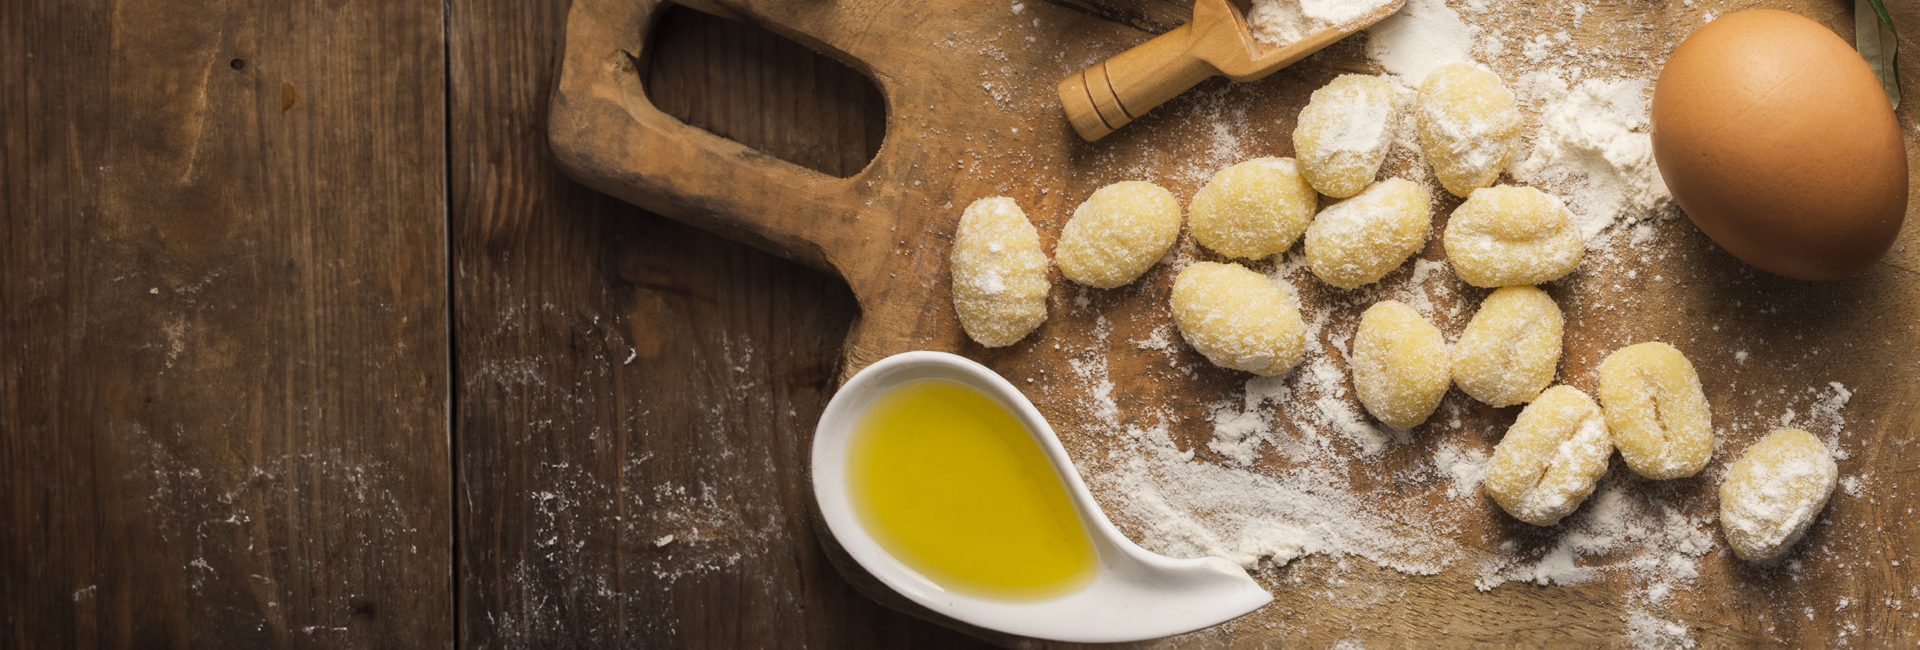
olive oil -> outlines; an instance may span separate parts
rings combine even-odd
[[[871,535],[894,557],[943,588],[976,596],[1009,600],[1033,600],[1066,594],[1090,582],[1098,568],[1094,549],[1061,480],[1037,443],[1015,416],[993,398],[965,384],[945,379],[921,379],[899,385],[878,399],[856,426],[849,444],[848,482],[854,509]]]

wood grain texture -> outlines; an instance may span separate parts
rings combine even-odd
[[[775,0],[727,0],[725,8],[840,58],[877,79],[890,106],[888,137],[872,165],[847,180],[824,178],[698,133],[636,99],[613,53],[643,48],[648,4],[578,1],[566,57],[553,115],[555,153],[569,172],[614,196],[842,275],[863,309],[847,340],[845,373],[908,348],[954,351],[985,363],[1023,387],[1049,418],[1110,513],[1126,513],[1129,496],[1100,477],[1117,474],[1137,431],[1166,427],[1174,447],[1207,464],[1232,465],[1211,446],[1215,410],[1245,399],[1247,375],[1212,368],[1169,333],[1166,301],[1174,270],[1163,264],[1127,288],[1087,291],[1056,277],[1048,321],[1022,343],[989,351],[964,338],[952,313],[945,274],[948,239],[961,210],[974,199],[1002,194],[1019,200],[1049,246],[1075,205],[1098,187],[1120,180],[1151,179],[1186,200],[1220,167],[1259,155],[1290,155],[1292,123],[1311,92],[1342,72],[1379,73],[1359,42],[1343,42],[1257,83],[1208,81],[1099,143],[1079,142],[1057,109],[1052,84],[1076,70],[1147,40],[1151,34],[1104,19],[1099,5],[1037,3],[980,11],[975,3],[848,3],[832,7]],[[1699,573],[1655,599],[1651,573],[1619,566],[1582,585],[1544,587],[1517,581],[1481,589],[1503,562],[1534,562],[1563,541],[1561,533],[1517,524],[1476,493],[1456,501],[1430,461],[1435,445],[1488,453],[1518,410],[1486,408],[1453,392],[1436,419],[1370,459],[1339,435],[1326,435],[1347,488],[1389,513],[1395,531],[1439,530],[1460,554],[1446,572],[1424,578],[1379,568],[1359,558],[1317,555],[1256,572],[1277,602],[1248,618],[1174,642],[1253,647],[1278,642],[1327,645],[1348,637],[1408,644],[1620,644],[1644,616],[1677,622],[1701,644],[1830,644],[1864,634],[1893,639],[1920,635],[1911,607],[1917,534],[1912,513],[1920,394],[1909,379],[1920,358],[1912,322],[1920,316],[1919,229],[1909,225],[1894,252],[1865,276],[1839,283],[1796,283],[1756,272],[1726,254],[1676,214],[1647,223],[1649,240],[1624,232],[1567,279],[1547,285],[1570,323],[1559,379],[1591,393],[1594,369],[1611,350],[1646,339],[1672,342],[1694,360],[1713,403],[1720,448],[1708,471],[1693,479],[1650,485],[1616,467],[1608,485],[1690,518],[1723,550],[1712,522],[1719,469],[1781,421],[1815,422],[1847,451],[1840,471],[1862,481],[1835,501],[1789,569],[1756,569],[1719,552],[1689,560]],[[1642,6],[1525,2],[1499,5],[1495,18],[1507,53],[1489,65],[1510,82],[1546,64],[1574,64],[1559,53],[1530,64],[1517,45],[1543,38],[1569,47],[1630,44],[1577,62],[1589,69],[1650,79],[1677,41],[1706,18],[1755,3],[1701,2]],[[1296,263],[1255,265],[1289,279],[1317,327],[1316,344],[1337,375],[1345,376],[1345,343],[1360,312],[1376,300],[1421,295],[1448,338],[1456,338],[1484,294],[1446,273],[1422,277],[1408,264],[1370,288],[1344,293],[1322,285]],[[1277,446],[1301,438],[1313,415],[1289,404],[1270,406],[1277,433],[1253,468],[1276,477],[1296,468]],[[1850,2],[1783,5],[1850,35]],[[1457,199],[1435,191],[1435,231],[1420,259],[1443,262],[1440,240]],[[765,179],[771,197],[803,197],[792,211],[770,211],[770,196],[734,197],[743,180]],[[1386,171],[1435,186],[1423,160],[1403,156]],[[1315,386],[1297,374],[1286,383],[1292,394],[1344,396],[1348,388]],[[1174,255],[1182,261],[1218,259],[1184,239]],[[1145,537],[1152,527],[1121,514],[1121,529]]]
[[[459,493],[459,642],[464,647],[944,648],[978,645],[962,635],[888,610],[852,591],[822,555],[807,515],[806,441],[836,377],[840,342],[855,312],[852,297],[838,280],[624,204],[567,180],[549,156],[544,130],[566,2],[463,2],[452,5],[452,200]],[[648,68],[647,91],[688,121],[837,175],[858,171],[877,142],[878,98],[864,81],[760,30],[683,13]]]
[[[1144,0],[1137,2],[1122,0],[1039,0],[1050,4],[1082,12],[1107,21],[1131,27],[1152,35],[1164,34],[1188,22],[1193,12],[1194,0]]]
[[[665,112],[686,123],[702,127],[720,137],[744,143],[783,160],[841,179],[854,175],[869,163],[885,138],[885,105],[877,87],[853,69],[758,27],[681,7],[668,7],[654,30],[659,39],[639,66],[650,99]]]
[[[447,434],[442,17],[437,3],[339,2],[7,2],[0,8],[0,306],[0,631],[2,647],[444,647],[452,641],[450,477]]]

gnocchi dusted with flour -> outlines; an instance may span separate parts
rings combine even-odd
[[[1837,466],[1827,448],[1814,436],[1802,430],[1787,429],[1774,432],[1749,448],[1729,469],[1720,489],[1720,519],[1726,538],[1738,557],[1751,562],[1763,562],[1777,557],[1799,540],[1827,503],[1836,484]]]
[[[1484,480],[1488,491],[1502,508],[1521,521],[1540,526],[1552,526],[1574,511],[1592,493],[1600,476],[1605,473],[1613,447],[1609,431],[1598,406],[1585,393],[1563,384],[1547,390],[1524,409],[1496,447]]]
[[[972,339],[986,347],[1001,347],[1018,342],[1047,318],[1046,297],[1051,285],[1047,277],[1047,263],[1036,230],[1013,199],[1002,196],[976,200],[964,211],[957,228],[951,252],[950,267],[953,301],[963,328]]]
[[[1186,342],[1218,366],[1269,376],[1284,373],[1299,363],[1305,350],[1305,330],[1296,299],[1288,286],[1236,264],[1199,262],[1185,268],[1175,279],[1170,303],[1179,331]]]
[[[1221,170],[1194,197],[1189,208],[1189,221],[1193,237],[1200,244],[1226,257],[1256,259],[1283,252],[1297,241],[1313,217],[1319,201],[1315,191],[1302,176],[1298,165],[1293,159],[1265,157],[1243,162]]]
[[[1452,351],[1452,372],[1454,383],[1470,396],[1491,406],[1502,407],[1531,401],[1552,382],[1562,351],[1564,320],[1559,308],[1545,292],[1531,285],[1500,288],[1488,296],[1463,332]]]
[[[1362,315],[1349,361],[1358,398],[1370,414],[1390,427],[1406,430],[1425,422],[1434,411],[1450,384],[1448,351],[1442,333],[1412,308],[1400,302],[1390,300],[1375,304]]]
[[[1584,255],[1584,245],[1573,222],[1572,214],[1559,199],[1531,187],[1497,186],[1475,190],[1452,214],[1443,237],[1443,244],[1449,261],[1462,280],[1475,286],[1490,288],[1538,284],[1563,277],[1577,267]]]
[[[1167,190],[1143,181],[1123,181],[1100,188],[1078,207],[1062,230],[1055,252],[1056,263],[1067,278],[1077,283],[1096,288],[1111,289],[1131,283],[1165,255],[1178,236],[1181,224],[1181,208],[1177,199]]]
[[[1416,121],[1423,151],[1441,184],[1452,194],[1465,198],[1475,189],[1489,187],[1506,166],[1519,137],[1521,120],[1513,95],[1493,73],[1462,63],[1442,65],[1428,75],[1418,91]]]
[[[1610,354],[1599,368],[1599,396],[1616,445],[1630,469],[1649,479],[1670,479],[1692,476],[1705,466],[1714,449],[1709,408],[1698,376],[1689,360],[1679,351],[1666,343],[1650,342],[1625,347]]]
[[[1423,247],[1431,230],[1431,212],[1426,192],[1410,181],[1394,178],[1376,184],[1352,198],[1321,211],[1306,231],[1305,251],[1311,271],[1327,284],[1344,289],[1353,289],[1379,280]]]
[[[1309,103],[1301,111],[1292,139],[1307,181],[1319,192],[1335,198],[1347,198],[1358,194],[1373,182],[1390,146],[1392,131],[1389,126],[1394,116],[1396,92],[1392,84],[1376,76],[1349,74],[1338,77],[1312,94]]]

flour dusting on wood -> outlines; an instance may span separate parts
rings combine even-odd
[[[1845,463],[1858,444],[1843,414],[1854,393],[1825,374],[1832,353],[1811,340],[1762,338],[1742,318],[1776,318],[1820,305],[1807,298],[1754,293],[1771,279],[1733,264],[1679,216],[1652,160],[1647,114],[1653,76],[1674,43],[1645,28],[1606,36],[1608,21],[1634,27],[1632,12],[1571,2],[1534,5],[1409,0],[1405,9],[1330,58],[1364,53],[1407,103],[1425,74],[1444,62],[1466,62],[1490,69],[1514,90],[1524,120],[1521,140],[1498,182],[1539,188],[1568,205],[1588,256],[1571,276],[1543,285],[1566,313],[1568,344],[1554,381],[1592,392],[1599,360],[1624,345],[1657,339],[1684,349],[1707,374],[1718,449],[1699,477],[1662,482],[1643,480],[1614,459],[1593,496],[1557,526],[1538,528],[1515,522],[1483,494],[1488,461],[1516,409],[1493,409],[1451,391],[1425,425],[1396,431],[1370,418],[1354,396],[1346,362],[1359,313],[1381,299],[1403,301],[1455,340],[1487,293],[1457,279],[1438,244],[1456,200],[1439,188],[1419,147],[1411,111],[1399,111],[1388,126],[1389,152],[1379,178],[1405,178],[1429,192],[1436,226],[1423,251],[1372,286],[1334,291],[1312,275],[1299,248],[1245,265],[1296,288],[1308,334],[1307,356],[1295,370],[1277,377],[1258,377],[1214,368],[1171,329],[1164,302],[1173,276],[1194,262],[1222,260],[1183,237],[1167,260],[1128,287],[1100,292],[1074,287],[1049,302],[1071,326],[1042,330],[1034,344],[1066,355],[1065,373],[1002,358],[1002,370],[1044,405],[1076,404],[1053,419],[1083,475],[1115,523],[1150,550],[1178,557],[1216,556],[1240,563],[1271,588],[1290,589],[1309,574],[1337,594],[1359,560],[1406,576],[1489,594],[1518,589],[1568,588],[1611,594],[1624,640],[1635,647],[1691,647],[1700,641],[1693,621],[1728,588],[1768,589],[1777,603],[1758,613],[1770,627],[1799,597],[1790,588],[1816,563],[1825,571],[1863,570],[1840,559],[1863,547],[1818,529],[1866,524],[1825,517],[1787,563],[1757,571],[1732,559],[1721,536],[1712,491],[1739,450],[1774,427],[1792,423],[1820,435],[1843,463],[1834,509],[1887,488]],[[1265,107],[1276,83],[1298,98],[1333,76],[1311,58],[1267,84],[1204,84],[1130,126],[1127,136],[1165,146],[1087,147],[1086,158],[1072,162],[1073,186],[1034,194],[1070,209],[1082,189],[1130,179],[1155,181],[1186,201],[1215,171],[1256,156],[1292,156],[1288,137],[1300,107]],[[1298,18],[1304,3],[1258,2],[1249,17],[1263,41],[1279,42],[1270,26]],[[1361,609],[1396,597],[1352,592],[1329,602]],[[1311,629],[1255,615],[1276,639]],[[1755,386],[1816,386],[1804,392],[1762,393]],[[1739,351],[1708,360],[1693,355],[1723,347]],[[1733,268],[1713,278],[1687,269]],[[1658,305],[1700,305],[1681,315]],[[1048,162],[1018,150],[997,155]]]

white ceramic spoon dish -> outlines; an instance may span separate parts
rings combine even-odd
[[[1145,551],[1121,534],[1100,510],[1046,420],[1012,384],[984,366],[954,354],[920,351],[891,356],[857,373],[833,396],[817,428],[811,457],[814,494],[830,530],[851,557],[882,582],[909,599],[933,611],[976,626],[1022,636],[1072,642],[1120,642],[1160,638],[1208,627],[1247,614],[1273,599],[1237,565],[1221,558],[1173,559]],[[904,382],[931,378],[949,379],[969,385],[1002,404],[1036,440],[1062,482],[1092,542],[1098,559],[1097,573],[1089,583],[1068,594],[1037,601],[994,600],[943,589],[897,560],[869,535],[853,508],[847,484],[848,444],[857,424],[876,400]]]

